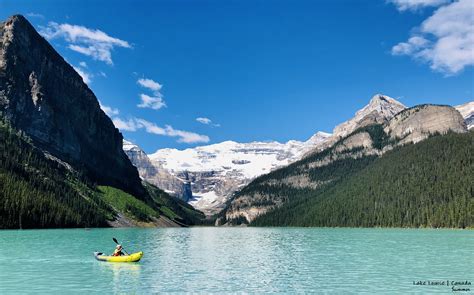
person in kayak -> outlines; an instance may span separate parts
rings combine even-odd
[[[113,255],[112,253],[112,256],[122,256],[125,254],[122,251],[122,247],[120,244],[116,246],[116,250],[115,248]]]

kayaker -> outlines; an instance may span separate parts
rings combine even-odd
[[[116,247],[116,249],[115,249],[113,254],[111,255],[114,256],[122,256],[125,254],[122,251],[122,247],[119,243]]]

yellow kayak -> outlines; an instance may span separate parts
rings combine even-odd
[[[100,261],[115,262],[137,262],[142,258],[143,254],[143,252],[139,252],[133,253],[129,255],[119,256],[113,256],[105,255],[102,253],[98,252],[94,252],[94,255],[96,259]]]

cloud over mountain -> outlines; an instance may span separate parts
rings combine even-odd
[[[91,57],[96,60],[103,61],[110,65],[113,65],[112,56],[112,50],[116,47],[129,48],[133,47],[128,42],[111,36],[101,30],[88,28],[83,26],[73,25],[67,23],[61,24],[54,22],[49,22],[46,27],[40,27],[40,34],[49,40],[58,39],[64,39],[68,44],[68,48],[72,50]]]

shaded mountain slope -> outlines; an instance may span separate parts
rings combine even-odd
[[[146,226],[171,225],[178,226],[200,224],[204,218],[203,214],[184,202],[171,196],[150,184],[144,183],[145,200],[139,200],[134,196],[116,188],[105,186],[97,187],[86,175],[64,163],[49,158],[39,149],[34,146],[29,138],[21,132],[15,130],[5,123],[0,123],[0,228],[36,228],[81,227],[131,226]]]
[[[14,128],[25,132],[32,139],[36,146],[75,167],[82,169],[93,179],[102,184],[115,186],[139,196],[144,192],[136,169],[122,150],[122,135],[107,116],[100,108],[97,98],[76,72],[33,27],[22,15],[15,15],[0,24],[0,115],[7,119]]]

